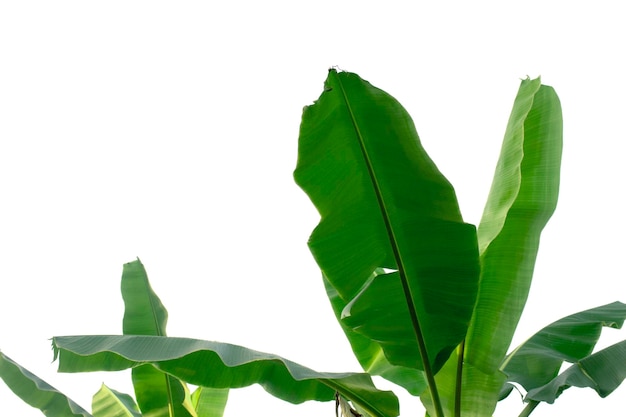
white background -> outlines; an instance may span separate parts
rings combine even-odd
[[[129,374],[56,374],[48,339],[57,334],[120,334],[123,304],[118,290],[122,264],[139,256],[147,268],[152,284],[170,312],[169,335],[224,341],[282,355],[320,371],[356,371],[360,370],[332,314],[305,241],[318,220],[316,211],[292,179],[302,107],[319,97],[330,65],[354,72],[395,96],[412,115],[425,148],[455,187],[466,222],[479,222],[507,119],[521,78],[540,76],[559,93],[564,110],[565,142],[559,208],[543,235],[533,288],[514,344],[522,341],[544,325],[567,314],[617,300],[626,301],[623,182],[626,102],[625,25],[621,2],[535,1],[514,2],[266,1],[213,2],[45,1],[3,2],[0,6],[0,350],[90,409],[90,399],[102,382],[130,394]],[[232,392],[225,416],[332,416],[333,403],[286,404],[255,386]],[[532,416],[624,415],[626,390],[623,386],[605,401],[589,390],[568,389],[554,406],[541,405]],[[41,416],[0,384],[0,415]],[[420,401],[400,393],[402,416],[422,415]],[[514,394],[495,416],[516,416],[523,406]],[[606,331],[607,343],[625,338],[624,332]]]

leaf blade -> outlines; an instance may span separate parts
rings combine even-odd
[[[616,302],[582,311],[565,317],[550,324],[539,331],[509,354],[501,370],[508,375],[508,381],[519,383],[528,391],[544,385],[548,383],[557,376],[564,361],[572,363],[576,362],[591,354],[600,336],[603,327],[621,328],[626,318],[626,304]]]
[[[124,302],[123,333],[131,335],[145,335],[166,336],[166,329],[168,313],[160,299],[151,286],[144,266],[139,259],[124,264],[121,283],[121,291]]]
[[[94,417],[142,417],[137,406],[133,399],[129,395],[118,392],[110,388],[103,384],[98,392],[93,396],[92,409]]]
[[[324,276],[323,279],[327,294],[336,317],[346,336],[358,361],[361,365],[364,371],[372,375],[378,375],[404,388],[410,393],[415,396],[419,396],[427,387],[427,383],[423,371],[411,368],[391,364],[385,356],[383,349],[379,343],[355,331],[341,319],[341,315],[347,304],[340,296]],[[374,272],[380,274],[384,273],[381,269]]]
[[[371,310],[383,309],[392,304],[405,306],[403,311],[395,311],[412,330],[399,341],[379,326],[369,327],[350,325],[354,330],[373,340],[386,340],[391,343],[382,345],[389,363],[424,370],[429,374],[436,372],[465,335],[475,300],[479,270],[474,226],[463,223],[453,189],[422,148],[410,116],[395,99],[353,74],[330,71],[325,91],[314,105],[305,108],[300,131],[298,164],[294,176],[299,186],[308,194],[322,218],[309,239],[309,246],[323,273],[342,299],[349,304],[358,297],[370,296],[356,315],[354,310],[347,312],[353,322],[359,321],[359,314],[371,314]],[[401,289],[394,300],[383,305],[371,303],[386,302],[364,287],[375,268],[389,268],[399,271],[394,279]]]
[[[65,395],[11,359],[0,351],[0,376],[12,391],[27,404],[42,411],[42,413],[48,417],[67,417],[76,416],[91,417],[91,414]]]
[[[507,127],[492,186],[478,230],[478,236],[482,268],[477,303],[466,345],[466,360],[486,373],[496,372],[506,354],[528,295],[541,231],[555,210],[558,197],[562,143],[562,114],[558,97],[552,88],[541,84],[539,77],[534,80],[522,80]]]
[[[592,388],[603,398],[613,392],[626,378],[626,339],[599,351],[580,360],[547,384],[529,391],[524,400],[542,401],[552,403],[564,390],[574,386],[582,388]]]
[[[191,396],[191,400],[195,411],[198,417],[223,417],[224,412],[227,402],[230,389],[220,389],[214,388],[198,387]]]
[[[349,373],[320,373],[276,355],[254,351],[240,346],[192,339],[151,336],[67,336],[53,338],[55,357],[59,357],[59,372],[85,372],[99,370],[112,371],[126,369],[150,363],[162,371],[191,384],[213,388],[236,388],[258,383],[271,394],[286,401],[297,403],[309,400],[332,401],[336,391],[363,407],[373,416],[394,417],[398,415],[398,401],[393,393],[377,390],[368,375]]]

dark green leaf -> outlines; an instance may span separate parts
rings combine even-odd
[[[475,302],[479,269],[475,228],[462,221],[453,188],[436,167],[422,147],[410,116],[394,98],[353,74],[331,70],[323,93],[315,104],[305,108],[300,131],[298,164],[294,174],[296,181],[310,197],[321,215],[321,220],[308,241],[311,250],[328,281],[346,305],[343,314],[344,323],[382,348],[389,363],[416,369],[434,368],[434,373],[442,366],[452,351],[465,336]],[[398,272],[370,277],[377,268],[387,268]],[[389,323],[394,323],[399,333],[388,330]]]

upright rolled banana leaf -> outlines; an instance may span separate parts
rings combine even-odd
[[[492,415],[500,396],[500,391],[507,377],[500,369],[527,299],[539,244],[540,233],[555,209],[558,195],[562,146],[562,117],[559,99],[552,88],[541,84],[540,79],[526,79],[521,82],[507,126],[491,189],[478,232],[481,267],[480,284],[476,306],[465,344],[462,363],[453,357],[435,380],[442,391],[454,396],[455,401],[448,400],[444,405],[445,414],[450,416],[481,417]],[[433,412],[432,401],[427,392],[421,399],[429,411]]]
[[[476,231],[474,227],[463,222],[453,188],[440,172],[422,147],[410,116],[394,98],[352,73],[330,70],[323,93],[314,104],[304,109],[300,131],[298,161],[294,176],[297,183],[309,196],[321,215],[321,220],[309,239],[309,246],[329,285],[345,306],[339,316],[343,325],[369,339],[374,348],[360,350],[356,355],[366,355],[381,348],[390,365],[422,370],[429,379],[439,370],[466,334],[476,299],[479,271]],[[358,358],[363,364],[373,359],[363,356]],[[387,273],[373,274],[382,267]]]
[[[507,352],[527,299],[533,273],[541,232],[556,208],[559,190],[562,147],[562,114],[559,98],[551,87],[543,85],[539,78],[522,80],[506,130],[491,189],[478,230],[478,237],[481,260],[480,288],[476,308],[468,334],[465,357],[467,361],[485,373],[497,372]]]
[[[122,277],[121,290],[125,306],[123,321],[123,333],[129,335],[142,335],[165,336],[168,313],[161,301],[150,285],[146,271],[141,261],[138,260],[124,264]],[[132,377],[136,398],[142,413],[154,417],[197,417],[188,395],[188,391],[185,385],[176,378],[157,369],[148,364],[132,369]]]

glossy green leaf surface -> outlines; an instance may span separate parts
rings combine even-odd
[[[26,403],[42,411],[43,414],[48,417],[67,417],[78,416],[89,417],[92,415],[73,401],[50,385],[0,352],[0,376],[11,390]]]
[[[315,104],[305,108],[300,129],[298,161],[294,176],[298,184],[309,196],[321,215],[321,220],[309,239],[309,246],[325,277],[346,305],[341,316],[345,324],[382,348],[389,363],[422,370],[431,367],[435,373],[466,334],[475,301],[479,270],[475,227],[462,222],[454,190],[423,149],[410,116],[394,98],[354,74],[330,70],[326,81],[325,90]],[[389,268],[391,272],[369,279],[377,268]],[[390,331],[389,324],[396,326]]]
[[[373,416],[398,416],[398,401],[393,393],[376,389],[369,375],[349,373],[319,373],[276,355],[264,353],[229,344],[191,339],[150,336],[68,336],[53,338],[54,356],[59,358],[59,372],[115,371],[150,364],[167,373],[191,384],[214,388],[236,388],[258,383],[272,395],[292,403],[300,403],[307,400],[332,401],[336,391],[358,404]]]
[[[580,312],[563,318],[545,327],[513,351],[507,358],[502,368],[507,375],[509,381],[519,383],[528,391],[546,384],[556,377],[564,361],[574,363],[591,354],[600,336],[603,327],[621,328],[626,318],[626,304],[615,302],[609,304]]]
[[[539,244],[540,233],[555,209],[558,197],[562,146],[562,117],[559,99],[552,88],[541,84],[539,79],[526,79],[521,83],[506,130],[491,189],[478,230],[478,237],[482,267],[478,300],[466,344],[466,360],[486,373],[496,372],[506,354],[527,298]]]
[[[103,384],[100,390],[94,395],[92,403],[92,410],[94,417],[142,417],[135,402],[129,395],[121,393],[109,388]]]
[[[626,377],[626,340],[608,347],[582,359],[574,364],[546,385],[529,391],[524,399],[552,403],[566,389],[570,387],[592,388],[602,397],[606,397],[620,385]]]
[[[197,417],[223,417],[224,412],[227,402],[230,389],[207,388],[205,387],[198,387],[191,396],[191,401]]]
[[[139,259],[125,264],[123,268],[121,290],[125,308],[123,323],[123,330],[125,335],[142,335],[165,336],[168,313],[161,301],[150,285],[146,271]],[[132,369],[132,379],[136,397],[143,414],[148,417],[195,417],[190,403],[186,404],[186,391],[182,383],[174,377],[164,373],[150,365],[144,365]]]
[[[353,330],[341,320],[341,315],[346,306],[345,302],[337,293],[328,280],[324,278],[324,282],[327,294],[338,321],[349,341],[356,358],[362,366],[363,370],[372,375],[377,375],[405,388],[407,391],[416,396],[420,395],[427,387],[426,380],[422,371],[415,369],[391,364],[387,359],[381,346],[378,342],[362,335]],[[376,270],[375,274],[385,273],[382,270]]]

